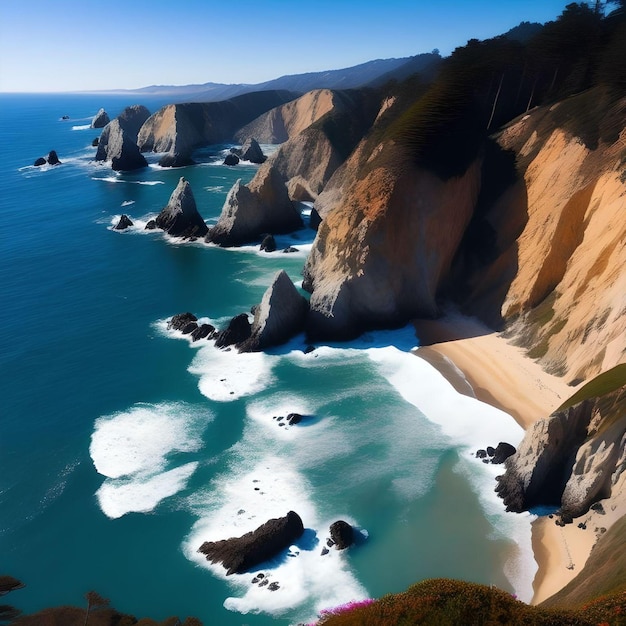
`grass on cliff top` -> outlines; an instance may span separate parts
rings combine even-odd
[[[601,397],[609,394],[626,385],[626,364],[620,364],[599,375],[587,383],[560,406],[557,411],[565,410],[576,405],[585,400]]]
[[[445,626],[472,625],[493,626],[505,625],[563,626],[596,626],[600,624],[608,626],[624,626],[626,622],[626,592],[600,599],[577,610],[537,607],[527,605],[509,594],[497,588],[471,583],[446,579],[432,579],[416,584],[403,593],[389,595],[370,603],[357,603],[322,613],[318,626],[392,626],[421,624]]]

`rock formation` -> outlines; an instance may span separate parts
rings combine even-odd
[[[138,147],[131,135],[126,132],[121,125],[119,119],[116,118],[105,126],[99,141],[95,159],[98,161],[110,161],[112,169],[118,171],[131,171],[142,168],[147,166],[147,161],[140,152]]]
[[[103,128],[111,121],[106,111],[102,107],[97,113],[92,120],[91,124],[91,128]]]
[[[242,343],[246,341],[250,337],[251,331],[251,327],[247,314],[243,313],[232,318],[229,323],[226,329],[220,331],[215,334],[215,346],[219,348],[223,348]]]
[[[304,533],[304,527],[301,519],[297,513],[289,511],[285,517],[271,519],[252,532],[247,533],[240,537],[213,542],[203,542],[198,551],[205,555],[211,563],[221,563],[226,569],[227,575],[244,573],[277,556],[299,538]]]
[[[167,329],[170,330],[171,329],[181,331],[190,324],[197,322],[197,317],[189,311],[184,313],[176,314],[168,321],[167,325]]]
[[[55,150],[51,150],[46,157],[40,157],[35,161],[33,165],[37,167],[47,164],[52,165],[57,165],[61,163]]]
[[[238,165],[240,160],[238,156],[235,154],[231,153],[227,155],[226,156],[223,163],[223,164],[229,166],[234,166]]]
[[[231,140],[235,130],[264,112],[293,98],[293,94],[281,91],[267,91],[247,94],[223,102],[171,104],[162,108],[146,120],[139,133],[138,144],[142,152],[150,151],[167,154],[161,158],[160,164],[164,166],[181,166],[193,163],[192,154],[195,149],[201,146],[223,142]]]
[[[343,520],[339,520],[331,524],[330,529],[330,537],[337,549],[342,550],[348,548],[354,542],[354,534],[353,527],[348,523]]]
[[[122,214],[118,222],[114,227],[114,230],[124,230],[128,228],[129,227],[133,226],[133,222],[132,221],[127,215],[123,214]]]
[[[155,221],[157,226],[172,236],[177,237],[202,237],[207,233],[208,228],[198,211],[191,187],[185,178],[181,177],[167,204],[158,215]]]
[[[290,200],[284,183],[279,173],[269,166],[269,162],[260,168],[258,173],[248,185],[242,185],[239,179],[228,194],[217,223],[209,232],[206,239],[221,246],[236,246],[256,240],[264,233],[287,233],[302,227],[301,217]]]
[[[117,118],[121,127],[136,143],[138,134],[142,126],[150,116],[149,110],[144,105],[133,105],[125,108]]]
[[[618,380],[619,388],[597,397],[590,397],[557,411],[548,418],[535,423],[527,432],[516,453],[505,461],[506,472],[498,478],[497,491],[509,510],[519,512],[540,505],[558,505],[560,515],[570,520],[586,513],[596,501],[607,498],[617,501],[626,494],[626,411],[626,365],[620,365],[601,376]],[[593,380],[585,387],[593,390]],[[598,379],[594,387],[598,388]],[[579,392],[585,394],[584,388]]]
[[[263,153],[256,139],[252,138],[248,138],[244,143],[241,149],[239,155],[241,159],[247,161],[258,164],[261,164],[265,162],[267,158]]]
[[[303,330],[307,307],[307,302],[299,293],[291,280],[284,270],[280,270],[275,276],[270,286],[264,294],[260,304],[255,308],[254,319],[251,330],[251,336],[245,341],[237,346],[241,352],[259,351],[275,345],[279,345],[286,342],[293,336]]]

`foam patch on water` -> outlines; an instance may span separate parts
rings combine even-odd
[[[189,479],[198,466],[198,462],[191,462],[182,466],[156,475],[143,478],[112,480],[106,480],[96,493],[97,498],[102,511],[107,517],[115,519],[132,512],[146,513],[151,511],[164,499],[177,493],[185,488]]]
[[[262,612],[277,615],[297,609],[299,618],[308,619],[327,606],[366,597],[367,593],[349,570],[349,552],[330,551],[322,555],[331,520],[321,520],[309,496],[310,488],[305,477],[287,461],[269,454],[247,470],[245,461],[240,465],[232,467],[228,474],[217,478],[206,493],[194,503],[204,515],[194,526],[183,547],[187,557],[231,584],[234,594],[224,601],[225,609],[246,614]],[[284,553],[270,563],[246,574],[226,576],[222,564],[210,564],[197,550],[202,543],[242,535],[253,530],[270,519],[286,515],[289,510],[294,510],[301,516],[305,529],[304,535]],[[263,572],[268,580],[279,585],[275,591],[252,582],[257,572]]]
[[[72,131],[81,131],[91,129],[91,124],[85,124],[83,125],[76,125],[72,126]],[[95,128],[94,131],[95,129],[97,133],[97,131]]]
[[[201,393],[211,400],[221,402],[230,401],[259,392],[271,384],[273,380],[272,368],[277,359],[261,352],[239,354],[235,348],[224,350],[205,344],[196,354],[187,371],[199,377],[198,387]]]
[[[498,409],[474,399],[455,392],[450,384],[438,371],[423,360],[409,353],[404,353],[393,347],[368,350],[369,356],[379,369],[405,400],[420,409],[430,421],[437,425],[453,445],[460,450],[460,458],[457,469],[470,481],[493,528],[493,537],[513,540],[519,547],[506,565],[505,574],[515,589],[519,598],[527,602],[533,597],[532,582],[536,569],[531,547],[530,524],[531,516],[506,513],[504,505],[494,492],[495,477],[502,472],[502,466],[486,464],[475,458],[475,451],[489,445],[496,446],[501,440],[517,447],[524,433],[513,417]]]
[[[134,184],[151,186],[165,184],[165,181],[145,181],[122,179],[124,178],[113,176],[106,176],[104,177],[92,177],[92,180],[97,181],[118,184]]]
[[[137,202],[134,200],[130,200],[126,201],[123,201],[121,204],[122,207],[129,206],[134,204]]]
[[[97,472],[107,477],[97,494],[102,511],[110,517],[118,517],[128,512],[152,510],[161,500],[172,495],[184,487],[197,465],[194,461],[170,470],[173,455],[197,452],[202,445],[202,433],[214,416],[205,409],[196,409],[183,404],[140,404],[127,411],[96,419],[91,439],[90,454]]]

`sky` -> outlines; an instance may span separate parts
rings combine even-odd
[[[31,0],[0,0],[0,92],[53,92],[132,89],[153,85],[184,85],[210,82],[255,84],[285,75],[349,67],[374,59],[399,58],[439,49],[444,57],[471,38],[485,39],[501,34],[522,21],[543,22],[555,19],[571,0],[360,0],[253,0]]]

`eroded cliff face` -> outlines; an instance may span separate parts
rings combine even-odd
[[[337,93],[327,89],[321,89],[312,91],[293,101],[277,107],[265,113],[236,132],[235,138],[242,142],[251,137],[255,137],[260,143],[280,144],[297,135],[334,108],[337,104]]]
[[[446,273],[472,214],[480,186],[480,161],[475,161],[462,176],[443,181],[433,174],[410,165],[402,147],[388,141],[373,153],[367,167],[357,167],[362,155],[357,151],[336,176],[341,179],[342,194],[334,193],[324,206],[323,220],[304,271],[304,287],[311,292],[308,332],[313,337],[352,337],[368,327],[400,324],[415,316],[433,316],[437,314],[436,290]]]
[[[536,110],[506,128],[498,137],[501,147],[515,152],[520,179],[500,197],[486,216],[496,232],[500,253],[497,259],[470,279],[474,288],[468,310],[482,312],[489,298],[499,310],[509,334],[548,370],[574,382],[587,379],[626,359],[626,246],[626,178],[624,174],[624,159],[626,98],[613,106],[614,127],[596,142],[586,141],[566,128],[555,127],[555,117],[564,103]]]

